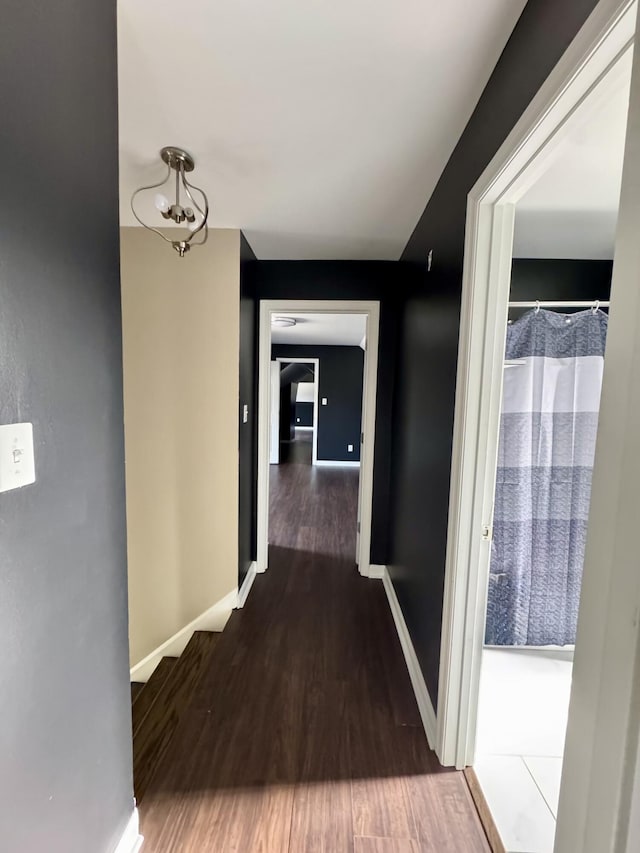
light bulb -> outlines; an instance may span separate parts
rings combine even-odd
[[[156,194],[154,202],[155,202],[155,206],[159,211],[163,213],[167,213],[170,208],[170,204],[168,199],[164,195],[160,194]]]

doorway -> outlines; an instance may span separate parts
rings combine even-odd
[[[508,850],[526,849],[530,853],[552,853],[554,841],[569,705],[603,370],[605,361],[610,291],[627,119],[632,54],[623,57],[617,85],[607,84],[607,100],[596,99],[585,118],[567,128],[564,143],[551,163],[515,206],[513,252],[492,523],[474,769]]]
[[[320,358],[291,356],[285,357],[275,355],[278,335],[272,337],[272,347],[270,371],[270,444],[269,459],[270,465],[295,462],[317,465],[318,413],[318,393],[320,370]]]
[[[496,473],[500,465],[500,421],[507,374],[522,368],[505,360],[505,341],[508,328],[514,223],[517,225],[518,203],[570,148],[570,135],[610,99],[634,62],[631,57],[636,28],[636,4],[602,1],[469,196],[438,711],[438,755],[445,764],[475,765],[482,736],[477,727],[495,523],[503,523],[497,514]],[[622,428],[615,388],[629,369],[637,332],[637,166],[629,151],[638,151],[638,102],[631,97],[623,170],[624,181],[615,247],[611,324],[608,333],[582,591],[571,683],[569,678],[564,691],[565,719],[568,720],[561,785],[554,777],[555,793],[547,795],[557,801],[556,852],[613,850],[612,838],[624,838],[633,780],[627,767],[637,748],[637,722],[629,684],[633,684],[637,657],[637,631],[631,636],[620,616],[627,609],[619,589],[638,602],[631,567],[613,557],[621,546],[622,529],[614,510],[627,475],[612,459],[618,454],[610,439]],[[596,304],[597,293],[570,307],[589,312],[595,317],[603,306]],[[523,310],[544,310],[545,295],[513,300],[531,302]],[[570,648],[535,653],[542,660],[547,652],[555,665]],[[612,636],[627,635],[627,644],[612,642]],[[555,304],[545,308],[557,312],[569,307]],[[637,70],[632,71],[632,89],[638,86]]]
[[[258,510],[257,571],[265,571],[268,566],[270,467],[275,464],[274,439],[275,412],[284,398],[289,404],[288,422],[283,426],[279,414],[278,421],[284,430],[289,429],[289,441],[305,444],[305,430],[296,425],[296,418],[303,418],[303,400],[298,401],[301,373],[305,371],[304,364],[314,364],[313,448],[313,468],[357,468],[355,527],[355,561],[361,575],[370,576],[370,554],[378,345],[379,302],[265,300],[260,302],[258,427]],[[353,358],[338,357],[337,346],[350,346]],[[341,344],[342,338],[348,332],[350,336],[348,344]],[[325,347],[325,351],[311,352],[314,348]],[[360,383],[356,391],[358,369],[360,373]],[[353,373],[355,383],[346,382]]]

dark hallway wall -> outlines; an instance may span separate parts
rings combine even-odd
[[[318,432],[317,453],[319,461],[360,461],[360,434],[361,430],[364,353],[360,347],[348,346],[312,346],[274,345],[272,347],[272,357],[306,357],[319,359],[318,414]],[[347,452],[348,443],[353,445],[353,452]],[[327,398],[327,406],[321,404],[322,398]]]
[[[380,300],[380,325],[374,473],[371,563],[387,564],[389,555],[389,522],[392,455],[391,446],[392,413],[396,379],[397,328],[403,299],[423,283],[420,272],[411,265],[393,262],[358,261],[257,261],[247,267],[248,284],[255,299],[311,299]]]
[[[93,0],[44,3],[34,0],[5,0],[0,31],[0,159],[3,165],[0,187],[0,423],[33,422],[37,482],[0,495],[0,629],[4,641],[0,669],[0,849],[19,853],[113,853],[133,810],[128,640],[118,217],[118,158],[116,48],[116,2]]]
[[[256,547],[257,461],[257,304],[255,299],[249,270],[256,258],[245,237],[241,233],[240,258],[240,345],[239,370],[239,410],[238,414],[239,432],[239,581],[241,585],[255,556]],[[244,406],[247,406],[247,421],[244,420]]]
[[[393,447],[393,499],[391,504],[390,573],[435,705],[437,698],[454,402],[467,195],[596,4],[594,0],[567,0],[559,5],[555,0],[529,0],[402,256],[403,265],[413,267],[423,283],[422,292],[406,300],[400,321],[396,398],[397,403]],[[433,270],[427,274],[426,261],[429,250],[433,250]]]

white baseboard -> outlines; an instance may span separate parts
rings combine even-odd
[[[316,460],[313,464],[317,466],[340,467],[360,467],[360,461],[346,461],[320,460]]]
[[[137,808],[134,809],[119,842],[113,853],[138,853],[142,847],[143,837],[139,833],[139,816]]]
[[[437,720],[436,715],[412,641],[390,577],[386,566],[382,566],[383,572],[382,579],[405,659],[427,739],[431,749],[435,749],[437,729]]]
[[[219,601],[163,643],[130,669],[130,681],[147,682],[163,656],[177,657],[182,653],[195,631],[222,631],[238,601],[238,592],[237,587]]]
[[[255,561],[250,564],[250,565],[241,587],[238,592],[236,608],[242,608],[246,602],[257,573],[257,565]]]
[[[372,579],[383,579],[385,574],[387,570],[385,565],[381,565],[371,564],[369,567],[368,577]]]

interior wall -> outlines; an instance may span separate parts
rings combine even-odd
[[[240,257],[240,233],[235,230],[210,230],[207,243],[181,258],[155,235],[142,228],[122,228],[121,234],[124,382],[131,662],[132,666],[237,587],[239,478],[238,452]]]
[[[596,4],[596,0],[568,0],[560,5],[554,0],[529,0],[459,141],[401,257],[423,280],[422,291],[406,301],[400,322],[396,428],[393,445],[394,497],[391,507],[391,549],[389,570],[434,704],[437,700],[452,438],[467,195],[564,52]],[[433,250],[432,270],[426,273],[427,254]]]
[[[318,383],[318,418],[317,457],[319,461],[349,461],[356,462],[360,460],[360,439],[362,415],[362,400],[364,352],[359,346],[333,346],[285,345],[273,344],[272,349],[272,358],[286,357],[319,358]],[[348,453],[347,446],[353,444],[353,451]],[[322,398],[327,398],[327,405],[322,405]],[[294,413],[297,408],[294,403]]]
[[[379,357],[378,368],[372,521],[371,563],[386,564],[390,553],[389,534],[389,523],[392,456],[391,451],[392,414],[397,374],[397,331],[401,301],[418,286],[423,287],[421,274],[412,265],[393,262],[355,261],[256,261],[248,270],[255,299],[380,300]],[[254,483],[257,479],[257,446],[255,457]]]
[[[127,604],[120,289],[118,266],[118,183],[116,3],[99,0],[45,4],[35,0],[5,0],[0,29],[0,158],[3,164],[0,199],[0,423],[32,422],[34,435],[36,483],[0,494],[0,623],[3,641],[0,671],[0,849],[17,853],[112,853],[133,813],[130,696],[127,651]]]
[[[257,482],[253,479],[257,466],[257,306],[248,270],[256,258],[245,237],[241,233],[240,254],[240,332],[239,345],[240,349],[239,368],[239,458],[238,583],[240,587],[245,578],[256,553],[256,530],[255,521],[257,509]],[[244,414],[246,405],[246,421]]]
[[[298,396],[295,407],[295,425],[298,427],[313,427],[314,423],[314,403],[312,402],[301,400],[299,399],[300,387],[310,383],[302,383],[299,385]]]
[[[536,259],[517,258],[512,261],[510,300],[515,301],[579,301],[608,300],[610,296],[613,261],[608,260]],[[512,308],[509,316],[513,318],[518,316]],[[567,309],[568,314],[572,309]]]

